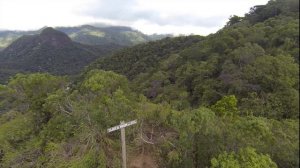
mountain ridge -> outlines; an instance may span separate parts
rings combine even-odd
[[[84,67],[94,60],[111,52],[114,50],[121,48],[121,46],[113,44],[107,44],[95,46],[91,46],[78,43],[73,41],[64,33],[59,31],[52,28],[44,28],[40,34],[32,35],[25,35],[19,38],[6,48],[0,52],[0,73],[2,72],[1,76],[7,76],[6,79],[9,77],[2,73],[8,71],[23,72],[47,72],[58,75],[72,75],[80,72]]]
[[[160,39],[171,36],[173,36],[169,34],[165,35],[159,35],[155,34],[151,35],[146,35],[141,32],[129,27],[123,26],[102,26],[84,25],[79,26],[71,27],[53,27],[56,29],[63,32],[69,36],[72,40],[83,44],[94,45],[101,45],[105,44],[114,43],[118,45],[130,46],[149,41],[159,40]],[[24,31],[20,31],[0,30],[0,51],[2,50],[18,38],[24,35],[30,35],[39,34],[45,27],[38,30]]]
[[[200,37],[193,43],[187,43],[194,36],[182,37],[186,40],[179,40],[179,38],[167,39],[145,44],[142,44],[121,50],[108,57],[98,59],[89,66],[88,70],[97,69],[112,71],[124,75],[135,83],[134,87],[138,93],[142,92],[147,97],[155,102],[169,102],[175,107],[181,110],[187,107],[210,106],[220,99],[225,95],[235,94],[241,102],[240,103],[241,113],[248,113],[254,110],[248,109],[249,104],[259,100],[261,109],[255,111],[255,115],[263,115],[272,118],[298,118],[299,104],[295,103],[299,101],[299,95],[296,93],[299,88],[298,84],[299,66],[299,14],[299,9],[292,4],[297,4],[295,0],[284,1],[284,0],[270,1],[267,5],[257,6],[253,7],[244,17],[232,16],[225,27],[221,29],[216,33],[205,37]],[[283,103],[276,110],[276,115],[273,109],[275,99]],[[288,97],[286,93],[292,94]],[[177,46],[172,49],[172,45]],[[288,102],[284,100],[292,99]]]
[[[92,64],[80,75],[75,78],[69,78],[51,75],[47,73],[19,74],[13,77],[7,85],[0,85],[0,167],[40,167],[51,168],[55,167],[86,168],[115,168],[122,167],[120,132],[107,133],[107,129],[116,126],[122,121],[138,120],[136,125],[126,128],[127,163],[129,168],[261,168],[299,168],[299,14],[299,0],[270,0],[266,5],[253,7],[244,17],[232,16],[224,28],[206,37],[194,36],[170,38],[122,49],[107,57],[99,59]]]

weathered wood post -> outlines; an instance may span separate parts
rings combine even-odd
[[[123,168],[124,168],[128,167],[126,166],[127,164],[126,149],[125,133],[125,127],[124,127],[122,128],[121,129],[121,136],[122,152],[122,162],[123,160],[122,165]],[[122,121],[121,120],[120,125],[124,125],[125,123],[126,122]]]
[[[108,129],[107,132],[109,133],[120,129],[121,133],[121,137],[122,153],[122,168],[126,168],[127,166],[127,161],[126,150],[125,131],[125,127],[132,125],[137,123],[137,120],[132,120],[134,121],[131,121],[127,123],[126,123],[123,121],[120,122],[120,125],[118,125]]]

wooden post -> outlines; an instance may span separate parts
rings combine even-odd
[[[134,120],[126,123],[123,121],[120,122],[120,125],[115,126],[108,129],[107,130],[108,133],[115,131],[120,129],[121,133],[121,137],[122,153],[122,168],[126,168],[127,161],[125,160],[127,159],[126,156],[126,149],[125,132],[125,127],[130,126],[137,123],[137,120]]]
[[[122,152],[122,168],[126,168],[127,161],[126,154],[126,148],[125,133],[125,127],[124,127],[122,128],[121,129],[121,136]],[[120,124],[121,125],[125,124],[125,122],[123,121],[121,121]]]

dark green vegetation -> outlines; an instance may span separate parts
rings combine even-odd
[[[90,70],[96,68],[106,70],[112,70],[118,73],[125,75],[130,79],[134,78],[139,74],[149,71],[154,70],[159,63],[161,61],[167,58],[170,54],[178,52],[197,43],[201,41],[202,38],[197,36],[187,36],[189,37],[166,38],[157,42],[151,42],[144,44],[137,45],[131,48],[126,48],[121,51],[116,53],[110,57],[104,58],[95,62],[87,68]]]
[[[4,83],[8,77],[19,72],[49,72],[53,74],[60,75],[70,75],[79,73],[84,67],[96,59],[122,47],[114,44],[106,44],[95,46],[90,46],[74,42],[65,34],[51,28],[45,28],[40,34],[36,35],[30,35],[24,36],[20,38],[14,42],[0,53],[0,77],[1,83]]]
[[[289,118],[295,119],[299,117],[299,96],[298,92],[299,86],[299,14],[296,1],[283,1],[272,1],[266,6],[255,7],[243,18],[232,17],[225,28],[207,37],[201,37],[193,36],[162,40],[158,42],[143,44],[127,49],[122,50],[109,57],[101,59],[92,64],[89,69],[99,69],[110,70],[124,75],[133,80],[135,91],[142,93],[155,102],[166,102],[170,104],[176,109],[180,110],[191,107],[196,108],[200,106],[210,106],[226,95],[235,95],[239,101],[238,103],[239,111],[242,115],[252,115],[276,119]],[[269,11],[278,11],[273,14]],[[182,100],[187,100],[184,104]]]
[[[100,27],[96,26],[85,25],[77,27],[60,27],[54,28],[68,35],[72,40],[83,44],[92,45],[106,45],[111,43],[124,46],[129,46],[154,40],[158,40],[171,35],[146,35],[138,31],[132,29],[128,27],[110,26],[102,26]],[[35,31],[0,31],[0,50],[1,50],[10,45],[14,41],[20,37],[24,35],[30,35],[39,34],[43,29]]]
[[[193,36],[162,40],[124,49],[106,58],[100,59],[94,63],[79,77],[75,81],[62,77],[57,77],[47,74],[16,75],[7,85],[0,85],[0,109],[2,113],[0,117],[0,163],[2,167],[88,167],[113,168],[120,167],[120,145],[118,132],[107,134],[106,129],[117,124],[122,120],[129,121],[138,118],[139,124],[126,129],[129,167],[152,167],[190,168],[211,167],[215,168],[290,167],[299,167],[299,12],[299,2],[295,0],[278,0],[254,8],[242,18],[235,16],[231,17],[227,25],[217,33],[206,37]]]

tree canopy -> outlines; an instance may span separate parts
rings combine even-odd
[[[0,167],[73,167],[110,168],[121,167],[119,132],[107,133],[107,129],[122,122],[137,119],[138,123],[126,129],[128,167],[148,167],[195,168],[205,167],[220,168],[240,168],[265,167],[276,168],[299,167],[299,14],[299,3],[294,0],[272,0],[266,5],[253,7],[244,17],[233,16],[223,29],[206,37],[194,36],[171,38],[139,45],[119,51],[90,65],[81,75],[75,78],[56,76],[47,73],[19,74],[10,79],[6,85],[0,85]]]

